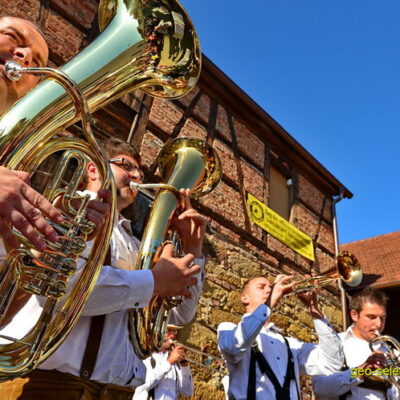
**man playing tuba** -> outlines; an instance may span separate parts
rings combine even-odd
[[[135,354],[131,345],[128,328],[128,310],[133,307],[145,307],[154,295],[168,296],[183,295],[186,299],[171,312],[171,323],[181,324],[190,322],[193,318],[204,280],[204,273],[198,264],[204,265],[204,259],[201,254],[202,243],[205,231],[206,220],[191,207],[187,197],[186,202],[186,210],[176,218],[175,227],[181,235],[185,257],[177,259],[172,256],[172,245],[166,245],[159,260],[151,270],[137,271],[133,270],[140,241],[133,237],[130,228],[130,222],[119,213],[134,201],[136,193],[130,190],[130,181],[141,183],[143,177],[140,167],[140,157],[132,146],[118,139],[110,139],[105,142],[103,147],[111,165],[117,189],[117,215],[111,241],[109,259],[102,269],[93,291],[77,323],[61,346],[36,370],[24,377],[0,384],[0,398],[9,400],[18,399],[34,400],[53,399],[79,400],[84,392],[87,399],[129,399],[135,387],[145,383],[145,368],[143,363]],[[13,337],[22,329],[40,306],[36,296],[32,296],[26,306],[1,333]],[[94,194],[101,184],[96,166],[90,162],[87,167],[87,191]],[[72,285],[79,272],[70,279]]]
[[[25,172],[12,171],[0,166],[0,235],[9,246],[16,248],[18,244],[17,239],[13,236],[8,224],[9,222],[23,234],[39,249],[43,250],[46,246],[45,242],[40,236],[37,231],[43,234],[48,240],[55,242],[59,236],[46,221],[40,212],[56,222],[61,222],[63,218],[56,208],[45,198],[29,186],[29,177]],[[24,66],[45,66],[48,58],[48,48],[44,38],[37,26],[29,21],[17,17],[1,16],[0,21],[0,116],[14,104],[19,98],[23,96],[38,83],[39,78],[28,74],[18,81],[11,81],[5,75],[4,66],[7,61],[15,61]]]

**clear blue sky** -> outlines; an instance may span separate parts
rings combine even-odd
[[[399,199],[400,195],[399,177],[400,79],[400,2],[396,0],[246,0],[181,0],[193,20],[205,54],[263,108],[353,193],[354,197],[338,204],[339,232],[340,243],[344,243],[395,231],[400,229]]]

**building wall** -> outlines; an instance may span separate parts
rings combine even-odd
[[[303,273],[326,271],[334,266],[334,239],[332,227],[332,198],[327,196],[298,170],[294,176],[297,189],[292,208],[291,222],[315,240],[316,263],[312,263],[248,221],[242,191],[247,191],[263,201],[268,197],[268,180],[264,162],[270,144],[262,140],[246,127],[246,121],[239,120],[218,103],[218,98],[212,99],[199,87],[181,100],[173,102],[154,100],[151,110],[146,135],[141,147],[142,154],[151,154],[146,163],[151,166],[155,152],[154,145],[158,148],[166,137],[185,135],[197,136],[212,142],[221,157],[223,168],[223,179],[217,188],[199,201],[200,210],[213,219],[207,235],[206,251],[208,259],[207,266],[207,279],[195,321],[183,330],[182,339],[191,346],[199,349],[210,340],[216,343],[216,330],[219,323],[225,321],[238,322],[243,312],[239,294],[242,284],[249,278],[256,275],[265,275],[272,278],[279,273]],[[315,340],[311,318],[297,299],[288,296],[273,314],[272,320],[287,333],[306,341]],[[223,393],[218,389],[219,375],[205,370],[200,371],[196,366],[196,399],[223,398]],[[321,302],[324,313],[329,316],[339,331],[341,326],[340,304],[335,292],[322,291]],[[210,104],[214,101],[218,104],[215,131],[210,128]],[[229,127],[228,114],[233,121],[234,134]],[[173,131],[178,125],[182,129]],[[233,144],[237,136],[237,147]],[[187,113],[189,106],[193,111]],[[192,99],[197,99],[195,106]],[[279,149],[274,149],[279,155]]]
[[[223,177],[221,182],[213,192],[195,203],[202,213],[210,217],[211,223],[207,231],[205,251],[207,258],[207,278],[195,321],[183,330],[181,340],[196,348],[201,348],[210,340],[214,343],[212,352],[216,354],[216,328],[221,321],[238,321],[243,312],[239,296],[240,287],[249,277],[262,274],[272,278],[280,273],[298,273],[323,272],[334,267],[334,239],[332,225],[332,195],[305,169],[298,168],[288,153],[267,138],[276,127],[267,125],[259,129],[227,102],[210,82],[204,72],[198,86],[182,99],[171,101],[152,99],[139,91],[126,96],[95,115],[95,130],[99,136],[115,135],[127,139],[132,123],[135,119],[132,142],[140,149],[147,178],[151,179],[156,171],[156,157],[160,148],[168,138],[180,136],[193,136],[205,139],[217,150],[222,161]],[[0,1],[0,13],[20,16],[36,21],[41,20],[50,46],[51,65],[61,65],[85,46],[97,35],[96,0],[57,0],[46,1],[30,0]],[[312,262],[299,255],[251,222],[246,214],[245,197],[247,191],[267,204],[269,192],[269,171],[272,165],[277,165],[289,173],[292,179],[292,202],[290,222],[314,239],[316,260]],[[311,319],[298,300],[289,296],[279,306],[271,319],[287,333],[304,340],[315,340]],[[217,374],[194,366],[196,386],[195,399],[224,399]],[[321,304],[324,312],[339,330],[341,325],[340,306],[336,288],[322,291]],[[223,78],[219,85],[225,85]]]

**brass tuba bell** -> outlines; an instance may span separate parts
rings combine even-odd
[[[78,259],[85,246],[85,236],[91,229],[85,218],[85,205],[76,212],[70,204],[71,199],[83,197],[77,194],[86,164],[92,160],[101,172],[104,185],[112,181],[108,164],[90,131],[90,115],[86,116],[82,136],[76,139],[56,135],[59,130],[72,124],[83,116],[75,108],[92,113],[125,94],[139,88],[152,95],[164,98],[177,98],[187,93],[196,83],[200,72],[201,54],[197,37],[190,20],[177,0],[101,0],[99,6],[99,22],[102,33],[96,40],[61,68],[62,74],[53,73],[47,68],[24,69],[16,67],[14,73],[48,74],[52,77],[44,81],[13,106],[0,120],[0,164],[11,169],[28,171],[32,176],[32,180],[47,181],[41,191],[52,201],[62,195],[64,199],[62,210],[66,213],[67,225],[54,227],[63,237],[62,241],[38,256],[26,239],[20,249],[8,252],[5,260],[0,269],[0,319],[12,305],[17,288],[32,295],[38,295],[44,303],[43,312],[34,327],[21,338],[1,337],[10,343],[0,345],[0,380],[6,380],[28,373],[49,356],[62,342],[73,327],[94,285],[106,255],[113,226],[113,211],[95,239],[86,263],[72,289],[68,287],[68,281],[75,272]],[[48,164],[48,170],[41,171],[44,164]],[[74,98],[84,96],[77,104]]]
[[[159,169],[165,184],[133,184],[132,189],[157,187],[159,191],[153,203],[143,235],[141,244],[137,258],[136,269],[151,269],[156,262],[160,247],[167,238],[171,217],[181,205],[180,189],[191,188],[191,196],[195,198],[205,195],[215,188],[222,176],[221,164],[218,156],[214,149],[205,141],[195,138],[181,137],[166,143],[159,155]],[[163,343],[170,309],[175,306],[173,299],[156,296],[150,302],[149,306],[139,309],[130,310],[129,326],[132,343],[137,355],[143,359],[149,356],[152,352],[159,351]]]

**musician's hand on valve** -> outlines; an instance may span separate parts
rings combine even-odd
[[[184,195],[185,201],[185,208],[183,212],[174,218],[172,222],[172,227],[177,230],[181,238],[183,246],[183,250],[187,253],[191,253],[195,255],[196,258],[200,258],[202,253],[202,246],[208,220],[192,207],[190,200],[190,189],[181,189],[180,192]]]
[[[290,293],[292,291],[292,287],[296,284],[292,281],[293,275],[283,275],[281,274],[276,277],[270,293],[269,297],[265,303],[271,308],[275,307],[283,296]]]
[[[197,279],[193,277],[200,272],[200,266],[191,264],[195,258],[192,254],[188,254],[181,258],[173,258],[173,247],[171,244],[167,244],[163,249],[159,260],[151,270],[154,278],[154,289],[153,294],[163,296],[183,296],[187,298],[191,298],[193,294],[189,291],[190,286],[197,284]]]
[[[323,315],[319,308],[318,303],[317,289],[314,289],[303,293],[297,294],[297,296],[302,302],[308,308],[313,319],[318,319],[323,318]],[[311,277],[313,275],[306,275],[305,278]]]
[[[21,171],[12,171],[4,167],[0,167],[0,234],[6,244],[14,249],[19,246],[18,240],[13,235],[7,222],[9,222],[18,230],[36,247],[41,250],[46,249],[46,243],[41,237],[39,233],[43,234],[46,239],[53,242],[57,241],[58,235],[48,222],[46,221],[45,216],[58,223],[64,219],[56,208],[44,197],[29,186],[29,175]]]
[[[183,346],[179,345],[178,345],[174,347],[169,356],[167,360],[170,364],[174,364],[174,363],[183,361],[186,357],[186,351]]]
[[[88,204],[86,212],[86,218],[95,224],[95,228],[88,236],[87,240],[93,239],[98,233],[105,222],[107,218],[110,211],[112,196],[111,190],[103,189],[98,192],[99,199],[103,199],[103,201],[97,200],[91,200]]]
[[[86,219],[95,224],[94,230],[87,236],[87,241],[91,240],[96,237],[96,236],[105,222],[108,215],[110,211],[110,206],[112,198],[112,194],[110,190],[104,189],[99,190],[97,194],[99,199],[89,200],[86,210]],[[81,204],[81,199],[72,199],[71,202],[72,207],[78,210]],[[61,198],[59,198],[56,204],[61,207]],[[99,200],[103,198],[103,201]]]
[[[387,363],[386,357],[382,351],[377,350],[372,353],[363,364],[358,367],[359,369],[364,370],[368,368],[372,370],[380,369],[385,367]]]

